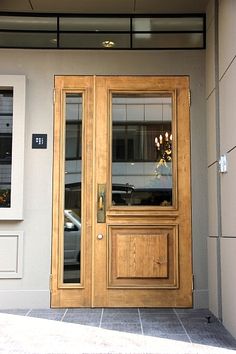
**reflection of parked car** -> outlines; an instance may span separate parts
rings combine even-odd
[[[64,210],[64,265],[75,265],[80,263],[80,252],[81,232],[81,222],[79,216],[72,210]]]
[[[112,187],[112,201],[113,205],[133,205],[137,206],[139,205],[166,206],[170,206],[172,203],[172,189],[164,188],[160,189],[156,188],[136,188],[133,186],[128,184],[124,185],[120,184],[113,184]]]
[[[132,193],[134,189],[134,186],[127,183],[128,184],[112,184],[112,204],[115,205],[124,205],[129,204],[129,203],[131,196]]]
[[[162,206],[171,206],[172,202],[172,189],[164,188],[160,189],[154,188],[135,188],[131,195],[131,201],[132,205],[143,205]]]
[[[124,184],[114,183],[116,184],[112,184],[112,202],[113,206],[123,206],[132,205],[137,206],[141,205],[148,206],[172,206],[172,188],[135,188],[135,186],[128,183]],[[81,183],[80,182],[76,183],[66,184],[66,193],[67,208],[75,209],[74,208],[80,209],[73,200],[80,201],[81,191]],[[71,194],[69,199],[69,193]]]

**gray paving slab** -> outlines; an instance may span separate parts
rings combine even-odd
[[[115,322],[117,323],[103,323],[101,324],[101,328],[106,329],[122,332],[131,333],[142,334],[141,324],[135,323],[119,323]]]
[[[0,309],[0,313],[4,313],[8,314],[17,315],[25,316],[30,310],[31,309],[3,309],[5,310],[1,309],[3,310]]]
[[[61,321],[66,311],[65,309],[33,309],[27,313],[27,316],[31,317],[42,318],[50,320],[54,320]]]
[[[236,350],[236,340],[229,334],[222,333],[216,332],[218,333],[191,334],[189,335],[192,342],[193,343],[207,345],[209,346],[223,348]]]
[[[0,353],[32,353],[36,354],[51,353],[55,354],[100,353],[111,353],[176,354],[231,354],[236,351],[236,341],[216,318],[206,309],[195,310],[183,309],[147,309],[141,308],[95,309],[83,308],[81,309],[40,309],[24,310],[18,309],[0,310]],[[207,316],[211,314],[211,320],[208,324]],[[40,340],[47,344],[39,346]],[[57,338],[58,342],[53,340]]]
[[[141,308],[139,309],[140,313],[140,314],[144,314],[148,313],[153,314],[175,314],[174,311],[174,309],[168,308]]]
[[[107,323],[139,323],[140,321],[138,312],[128,312],[120,311],[122,312],[112,311],[104,311],[102,318],[102,324]]]
[[[181,341],[174,341],[169,339],[149,337],[141,335],[129,333],[125,333],[87,326],[56,321],[50,321],[31,317],[21,316],[14,316],[7,314],[0,314],[0,349],[1,353],[54,354],[110,354],[126,353],[139,354],[153,353],[158,354],[182,354],[189,353],[200,354],[197,350],[193,351],[192,344]]]

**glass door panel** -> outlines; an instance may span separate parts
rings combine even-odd
[[[112,206],[119,206],[169,206],[173,206],[172,195],[173,182],[172,169],[173,148],[172,119],[172,96],[168,95],[139,93],[131,94],[116,94],[112,94]]]
[[[80,271],[81,229],[81,182],[82,166],[81,162],[82,156],[82,93],[67,93],[65,98],[66,102],[65,113],[65,170],[64,203],[64,264],[63,283],[80,283]]]

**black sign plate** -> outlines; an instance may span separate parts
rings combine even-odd
[[[32,134],[32,149],[47,149],[47,134]]]

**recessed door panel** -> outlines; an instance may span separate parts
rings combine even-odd
[[[147,225],[143,226],[137,226],[122,225],[118,226],[108,226],[109,251],[108,255],[109,271],[109,287],[141,288],[178,288],[178,281],[179,277],[178,268],[178,235],[176,226],[168,225],[160,227]]]

